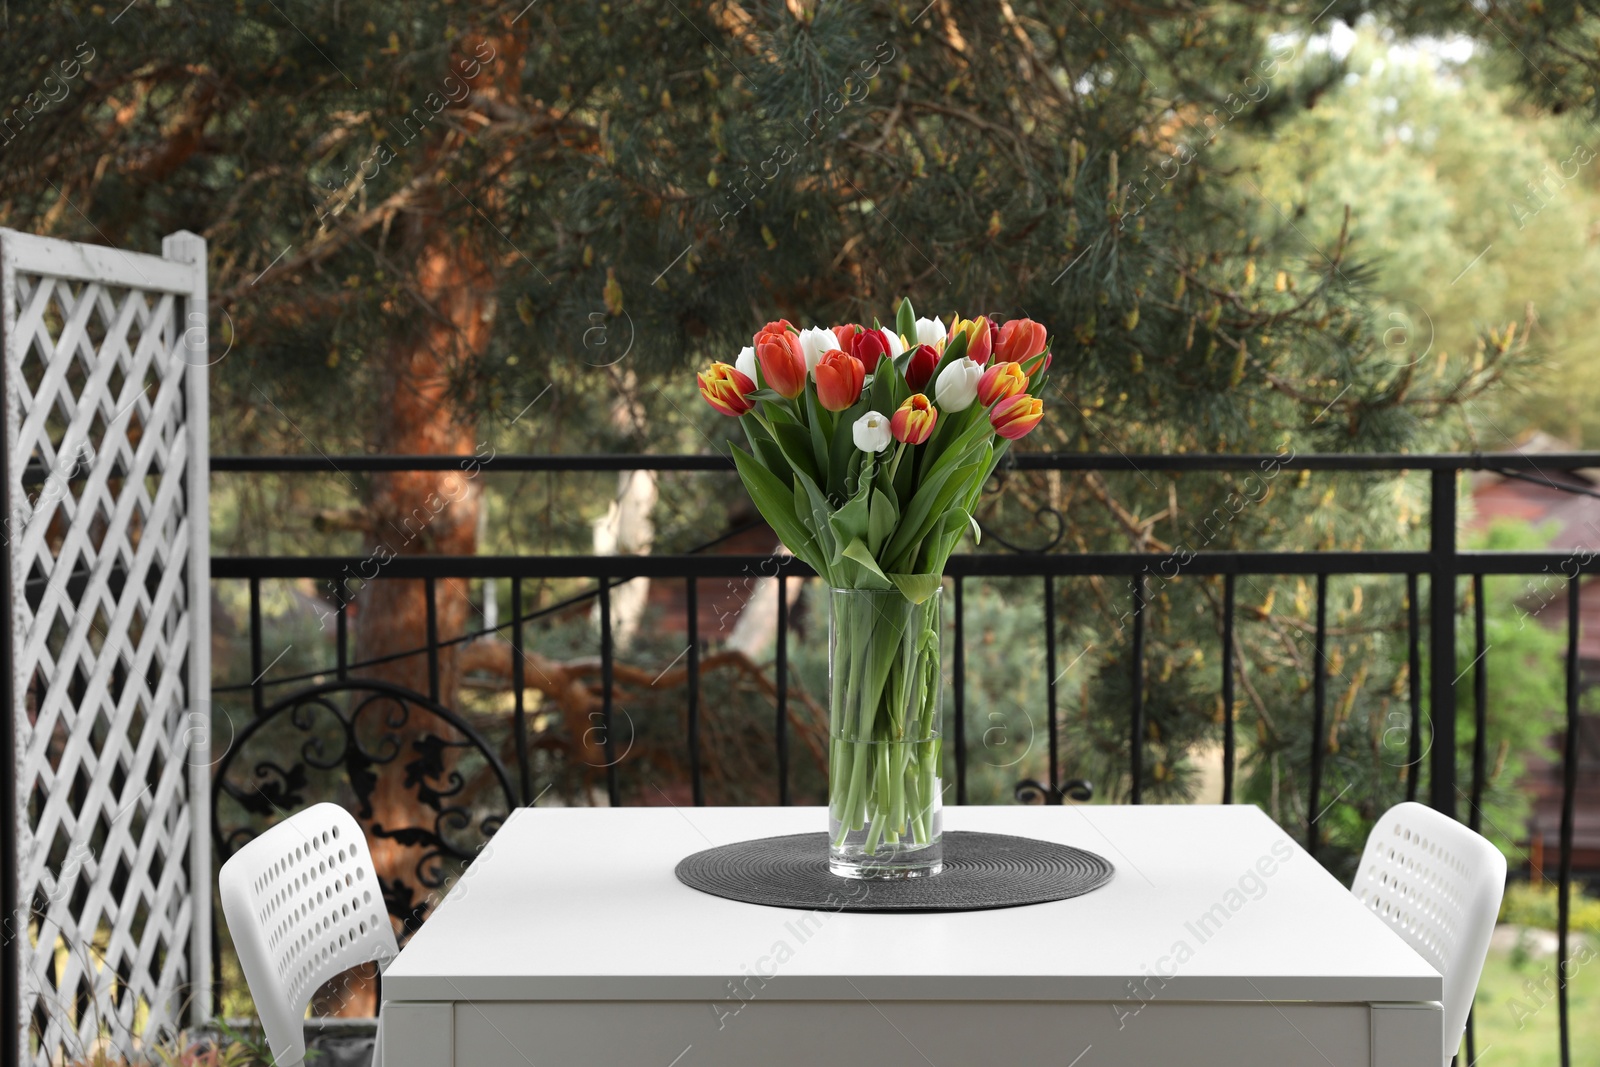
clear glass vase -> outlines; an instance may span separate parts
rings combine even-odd
[[[831,589],[829,618],[830,752],[829,785],[830,870],[836,875],[866,879],[891,879],[935,875],[942,869],[941,717],[942,703],[940,592],[918,605],[911,602],[900,591]]]

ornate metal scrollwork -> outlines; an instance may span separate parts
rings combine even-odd
[[[511,777],[489,741],[456,712],[412,690],[374,679],[345,679],[302,689],[272,704],[240,731],[214,768],[211,801],[212,826],[219,858],[225,859],[278,817],[318,800],[345,803],[366,826],[369,836],[423,851],[414,868],[415,884],[432,890],[445,886],[451,862],[468,863],[517,803]],[[414,797],[404,825],[386,825],[375,818],[373,797],[391,765],[401,775],[400,788]],[[402,878],[382,883],[390,913],[413,927],[426,909]]]
[[[1017,783],[1014,789],[1014,798],[1021,804],[1042,804],[1046,803],[1063,804],[1069,799],[1080,802],[1087,802],[1093,798],[1093,784],[1083,779],[1070,779],[1057,788],[1033,779],[1026,779]]]

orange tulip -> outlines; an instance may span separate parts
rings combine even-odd
[[[1006,398],[1025,392],[1028,385],[1028,377],[1017,362],[999,362],[990,367],[979,381],[977,388],[977,398],[984,407],[989,407]]]
[[[722,414],[736,417],[744,414],[754,408],[756,402],[747,395],[755,390],[755,383],[745,374],[729,364],[714,361],[708,369],[697,376],[701,394],[710,405]]]
[[[998,341],[994,349],[997,360],[1021,363],[1044,351],[1048,339],[1044,325],[1025,318],[1007,321],[999,328]]]
[[[825,352],[820,358],[814,370],[818,400],[822,407],[830,411],[841,411],[854,405],[862,393],[865,372],[861,361],[836,349]]]
[[[910,397],[900,405],[890,420],[890,429],[895,439],[906,444],[919,445],[928,440],[932,433],[939,413],[925,395],[919,393]]]
[[[1042,400],[1023,393],[1005,399],[990,412],[990,421],[996,433],[1005,438],[1015,440],[1028,434],[1042,419]]]
[[[764,384],[788,399],[797,397],[805,390],[807,378],[807,365],[796,334],[775,322],[754,337],[756,354]]]

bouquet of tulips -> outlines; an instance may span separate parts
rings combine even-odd
[[[845,325],[798,330],[785,319],[765,325],[732,364],[714,361],[698,378],[702,397],[721,414],[740,419],[751,449],[732,449],[738,471],[757,508],[792,553],[812,566],[833,588],[830,804],[836,853],[860,834],[860,849],[871,857],[884,845],[916,849],[936,837],[939,685],[937,593],[948,556],[968,529],[980,536],[972,513],[984,484],[1010,443],[1030,432],[1042,418],[1041,390],[1050,361],[1045,327],[1026,318],[1009,321],[916,318],[909,300],[901,301],[892,327]],[[840,597],[846,591],[875,591],[879,596]]]

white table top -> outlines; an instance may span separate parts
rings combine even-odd
[[[731,902],[683,886],[672,873],[680,858],[704,848],[755,837],[822,830],[827,820],[822,808],[519,808],[384,974],[387,1000],[718,1000],[728,995],[728,980],[761,973],[763,999],[948,999],[1121,1000],[1134,995],[1175,1000],[1434,1001],[1441,997],[1441,977],[1256,807],[1184,806],[946,807],[944,828],[1027,835],[1096,851],[1118,868],[1111,884],[1079,898],[1019,908],[955,913],[814,913]]]

